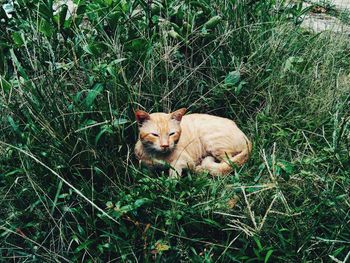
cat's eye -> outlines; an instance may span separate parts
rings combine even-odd
[[[150,134],[156,137],[159,137],[159,135],[155,133],[152,133]]]
[[[171,136],[175,134],[175,132],[171,132],[170,134],[169,132],[169,136]]]

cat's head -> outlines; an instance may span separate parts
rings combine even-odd
[[[139,137],[146,151],[147,151],[151,154],[160,154],[162,155],[171,153],[174,149],[181,135],[181,130],[180,123],[182,118],[186,111],[186,108],[182,108],[180,109],[168,114],[164,113],[154,113],[150,114],[144,111],[140,110],[136,111],[135,114],[136,119],[139,125]]]

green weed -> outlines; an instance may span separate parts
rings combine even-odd
[[[77,8],[74,14],[68,17],[68,8],[64,4],[54,13],[52,1],[28,1],[15,1],[12,17],[0,10],[0,130],[0,255],[3,261],[62,262],[151,262],[326,262],[337,259],[345,262],[349,255],[350,230],[349,225],[350,76],[350,38],[330,33],[312,34],[299,26],[303,14],[309,11],[299,3],[280,1],[175,1],[129,1],[117,0],[75,1]],[[234,119],[255,144],[251,160],[226,178],[212,178],[204,174],[188,174],[177,180],[169,178],[166,173],[150,171],[140,166],[133,155],[133,146],[138,136],[133,114],[135,109],[143,108],[149,111],[168,111],[187,106],[190,112],[210,113]]]

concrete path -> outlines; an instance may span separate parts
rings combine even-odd
[[[330,31],[338,33],[344,33],[350,35],[350,25],[342,23],[338,18],[329,15],[325,13],[311,13],[306,15],[302,24],[302,27],[310,29],[317,33],[325,31]],[[350,12],[350,0],[333,0],[328,3],[339,12]],[[308,1],[315,4],[320,3],[322,6],[322,2],[318,0],[312,0]],[[309,6],[310,4],[305,3],[305,6]]]
[[[334,4],[337,9],[348,9],[350,12],[350,0],[335,0],[331,1],[332,3],[333,4]]]

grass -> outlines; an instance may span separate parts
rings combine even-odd
[[[3,262],[130,262],[139,261],[144,262],[346,262],[349,257],[350,237],[349,216],[349,144],[350,39],[345,35],[328,33],[313,34],[299,26],[305,11],[299,2],[285,6],[286,1],[104,1],[79,1],[75,16],[66,17],[64,6],[53,14],[51,1],[17,1],[11,19],[2,13],[0,44],[0,130],[0,257]],[[167,111],[186,106],[190,112],[210,113],[234,119],[255,144],[251,160],[228,177],[212,178],[204,174],[188,174],[178,180],[169,178],[166,173],[152,172],[139,165],[132,152],[137,135],[133,112],[138,108],[153,111]]]

